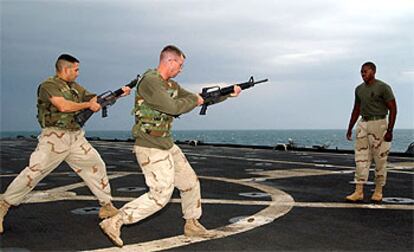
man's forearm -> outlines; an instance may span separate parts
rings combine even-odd
[[[357,110],[353,110],[353,112],[352,112],[348,127],[348,131],[351,131],[353,128],[358,119],[359,115],[359,111]]]
[[[60,112],[74,112],[89,108],[90,107],[90,103],[89,102],[75,103],[77,102],[68,101],[67,102],[63,107],[63,111]]]
[[[387,130],[389,131],[393,131],[396,119],[396,109],[392,110],[390,110],[390,113],[388,119],[388,126]]]
[[[93,100],[91,101],[85,102],[81,102],[79,103],[68,100],[67,100],[63,97],[50,97],[49,99],[52,104],[61,112],[65,112],[67,113],[79,111],[85,109],[91,108],[91,107]]]
[[[166,100],[165,99],[163,103],[154,104],[153,107],[157,110],[165,113],[171,115],[178,115],[189,112],[190,111],[194,109],[197,105],[197,97],[194,95],[195,96],[191,96],[184,98]]]
[[[392,132],[395,124],[397,112],[397,107],[396,102],[397,101],[393,100],[387,103],[387,107],[389,110],[388,122],[388,126],[387,130]]]

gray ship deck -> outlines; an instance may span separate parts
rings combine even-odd
[[[414,247],[414,191],[413,187],[414,157],[389,157],[389,172],[382,205],[369,202],[374,186],[372,182],[365,186],[366,201],[354,205],[344,201],[344,196],[351,192],[354,167],[353,155],[348,153],[287,151],[202,145],[196,146],[180,145],[200,178],[202,188],[203,214],[201,221],[206,227],[215,231],[219,237],[212,239],[192,239],[184,237],[179,196],[176,191],[171,201],[164,209],[140,223],[122,227],[122,238],[125,244],[122,250],[114,247],[98,226],[98,204],[80,178],[65,164],[60,165],[54,172],[41,181],[23,204],[10,210],[4,221],[5,233],[0,236],[0,251],[156,251],[160,250],[179,251],[261,251],[265,250],[362,251],[412,251]],[[115,204],[117,208],[146,191],[144,180],[132,152],[132,142],[91,141],[106,162]],[[1,193],[26,164],[37,143],[35,139],[2,139],[1,143]],[[370,175],[372,181],[373,171]]]

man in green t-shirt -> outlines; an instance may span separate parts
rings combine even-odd
[[[396,118],[397,110],[396,101],[391,87],[382,81],[375,78],[376,68],[375,64],[371,62],[365,62],[361,68],[361,75],[364,82],[355,88],[355,101],[346,136],[348,140],[352,140],[352,130],[359,117],[361,117],[356,129],[355,154],[356,169],[355,176],[355,181],[356,187],[354,192],[345,199],[352,202],[362,201],[364,197],[363,192],[363,185],[367,182],[372,158],[375,162],[375,190],[371,198],[372,202],[381,202],[383,195],[383,188],[386,183],[386,174],[387,158],[391,147],[391,143],[393,136],[393,130]],[[389,110],[388,122],[386,118]]]
[[[169,45],[164,48],[161,53],[158,68],[146,71],[138,84],[135,103],[135,112],[136,122],[132,130],[133,135],[136,139],[134,149],[137,160],[143,172],[149,191],[138,198],[126,204],[120,209],[118,214],[100,223],[102,229],[117,246],[123,246],[123,242],[120,237],[122,225],[135,223],[140,221],[160,210],[168,203],[176,186],[180,192],[183,217],[186,222],[184,228],[184,235],[189,236],[209,238],[215,236],[212,232],[205,229],[198,221],[201,216],[201,205],[200,184],[196,174],[179,147],[174,144],[171,134],[172,124],[174,117],[192,110],[198,105],[202,105],[204,101],[200,95],[187,91],[171,79],[178,75],[182,70],[185,58],[183,52],[175,46]],[[241,90],[239,86],[235,86],[233,96],[237,96]]]
[[[3,220],[10,206],[16,206],[20,204],[28,193],[32,191],[39,182],[56,168],[61,162],[66,161],[71,168],[81,177],[92,192],[98,199],[101,206],[99,213],[99,218],[107,218],[115,215],[118,211],[111,203],[112,199],[105,164],[98,153],[84,137],[84,132],[74,118],[77,113],[84,109],[89,109],[95,112],[100,110],[96,95],[89,92],[75,81],[79,74],[79,60],[69,54],[63,54],[58,57],[55,65],[56,69],[56,75],[42,82],[38,88],[38,97],[37,101],[38,113],[37,118],[42,129],[36,150],[31,155],[29,165],[12,181],[0,199],[0,233],[3,233]],[[130,87],[123,87],[124,95],[130,94]]]

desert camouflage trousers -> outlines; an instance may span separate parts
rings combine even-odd
[[[104,205],[112,201],[110,187],[106,171],[105,164],[98,153],[85,138],[83,130],[73,131],[62,130],[57,128],[44,128],[38,138],[39,141],[36,150],[31,154],[29,164],[11,183],[2,197],[5,201],[12,205],[19,205],[24,199],[27,194],[32,191],[37,184],[57,167],[62,161],[66,161],[69,166],[81,177],[92,192],[98,199],[100,204]]]
[[[145,178],[149,191],[138,198],[126,204],[120,209],[124,224],[130,224],[135,223],[153,214],[163,208],[169,201],[176,186],[179,189],[181,200],[182,211],[184,219],[199,219],[201,215],[201,205],[200,184],[197,176],[179,147],[175,145],[170,150],[163,150],[152,148],[141,147],[134,145],[134,151]]]
[[[391,147],[391,142],[385,142],[383,138],[387,129],[387,121],[385,118],[380,120],[365,121],[361,120],[359,121],[356,129],[355,154],[355,161],[356,165],[355,180],[356,183],[363,183],[367,182],[369,174],[369,169],[373,159],[375,162],[375,184],[384,186],[386,183],[387,169],[386,171],[388,155]]]

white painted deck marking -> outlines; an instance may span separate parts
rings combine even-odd
[[[253,162],[279,163],[285,164],[306,165],[315,166],[315,164],[312,159],[312,162],[308,162],[286,161],[269,159],[253,158],[248,158],[244,157],[216,155],[208,154],[200,154],[188,152],[183,152],[187,155],[192,156],[202,156],[214,158],[232,159],[235,160],[243,160]],[[414,175],[414,171],[409,171],[401,170],[400,166],[396,166],[400,168],[394,169],[393,164],[389,162],[388,166],[388,172],[391,173],[396,173],[409,174]],[[404,162],[404,169],[414,169],[414,162]],[[342,168],[355,170],[355,166],[335,165],[333,166],[337,168]],[[343,154],[335,154],[338,155],[345,155]],[[397,163],[395,164],[399,164],[401,163]]]
[[[261,191],[268,193],[271,197],[271,201],[234,200],[218,199],[202,199],[203,204],[232,204],[252,206],[266,206],[266,208],[233,224],[211,230],[218,235],[212,239],[217,239],[247,231],[269,223],[289,212],[294,207],[334,208],[356,208],[381,209],[414,210],[414,205],[385,205],[363,204],[339,203],[309,202],[295,202],[291,196],[273,187],[247,181],[218,177],[198,176],[202,179],[219,181],[238,184],[255,188]],[[121,249],[115,247],[111,247],[103,249],[91,250],[89,251],[156,251],[169,249],[203,241],[210,240],[203,238],[189,238],[182,235],[178,235],[173,237],[134,244],[127,244]],[[85,186],[83,182],[73,184],[43,191],[36,191],[32,193],[25,203],[45,202],[61,200],[84,200],[93,201],[97,199],[91,195],[76,195],[75,192],[66,191]],[[128,172],[120,172],[120,174],[111,175],[110,179],[118,178],[138,173]],[[114,197],[114,201],[129,201],[135,199],[135,197]],[[181,199],[172,199],[171,203],[180,203]],[[317,171],[316,174],[321,174],[321,171]],[[310,175],[309,171],[304,173]],[[300,168],[294,172],[299,172]]]
[[[200,178],[238,184],[255,188],[261,191],[268,193],[271,197],[272,201],[242,200],[210,199],[202,199],[202,204],[211,204],[224,205],[228,204],[252,206],[267,206],[264,209],[235,223],[211,230],[217,234],[216,239],[244,232],[269,223],[289,212],[294,207],[333,208],[355,208],[378,209],[401,210],[414,210],[414,205],[400,204],[361,204],[345,203],[323,202],[295,202],[291,196],[282,191],[272,187],[255,183],[251,179],[240,179],[240,180],[217,177],[199,176]],[[78,195],[70,190],[86,186],[83,182],[72,184],[41,191],[35,191],[29,194],[25,203],[46,202],[61,200],[79,200],[96,201],[95,197],[91,195]],[[169,249],[207,240],[203,238],[189,238],[182,235],[174,237],[128,245],[125,245],[122,249],[114,247],[90,251],[155,251]],[[334,167],[347,169],[341,171],[337,171],[307,168],[280,170],[272,170],[257,172],[251,172],[251,174],[265,176],[266,179],[287,178],[292,177],[337,174],[345,174],[350,169],[354,170],[354,166],[343,166],[335,165]],[[266,163],[267,165],[273,163],[281,163],[285,164],[322,166],[311,161],[307,162],[298,162],[231,156],[227,156],[206,154],[185,153],[196,159],[219,158]],[[390,172],[409,174],[414,175],[414,171],[410,171],[414,166],[414,162],[403,162],[401,163],[390,163]],[[138,172],[109,172],[109,178],[114,179],[134,174],[135,175],[142,173]],[[114,201],[129,201],[135,199],[135,197],[114,197]],[[14,177],[18,174],[4,174],[0,177]],[[180,203],[181,199],[171,199],[171,203]],[[116,146],[115,148],[133,150],[122,146]],[[70,173],[51,173],[54,175],[62,175]],[[330,167],[330,164],[324,164],[325,167]]]
[[[88,251],[97,251],[101,252],[112,251],[156,251],[169,249],[208,240],[221,238],[232,235],[238,234],[269,223],[289,212],[293,206],[294,202],[293,198],[289,195],[275,188],[268,186],[250,182],[246,182],[233,179],[215,177],[199,176],[200,178],[220,181],[224,182],[240,184],[246,186],[252,187],[265,192],[272,196],[266,208],[235,223],[225,226],[210,230],[216,234],[216,238],[189,238],[183,235],[180,235],[168,238],[123,246],[122,249],[113,247],[103,249],[91,250]]]

